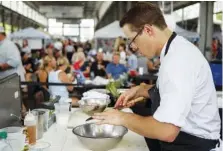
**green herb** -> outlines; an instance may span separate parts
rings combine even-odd
[[[119,81],[114,81],[116,82],[109,82],[108,86],[107,84],[106,86],[106,90],[107,90],[111,93],[113,97],[118,98],[120,95],[120,93],[117,88],[120,88],[121,84]]]

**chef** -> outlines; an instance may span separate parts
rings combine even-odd
[[[21,80],[21,81],[25,81],[25,79],[24,74],[25,76],[25,70],[22,64],[21,57],[18,49],[14,43],[8,39],[6,37],[5,31],[3,27],[0,27],[0,79],[8,76],[14,73],[16,73],[20,76]]]
[[[122,94],[116,102],[116,106],[121,105],[127,105],[128,102],[135,98],[142,97],[151,98],[153,104],[159,104],[153,106],[154,112],[153,116],[144,117],[131,113],[127,113],[112,109],[106,112],[94,114],[94,118],[100,120],[99,124],[106,124],[122,125],[135,132],[146,137],[160,140],[161,147],[162,151],[208,151],[219,146],[220,130],[220,119],[218,111],[216,92],[214,85],[211,71],[208,63],[198,48],[191,43],[168,28],[161,11],[157,6],[150,3],[140,2],[126,13],[120,22],[120,25],[126,35],[131,41],[129,45],[150,59],[156,56],[160,56],[161,65],[159,71],[158,81],[156,85],[150,85],[142,84],[133,88]],[[128,104],[127,108],[135,104]]]

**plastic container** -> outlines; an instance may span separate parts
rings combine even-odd
[[[69,111],[71,104],[69,103],[56,103],[54,104],[55,110],[55,112],[58,113],[65,112],[69,112]]]
[[[18,151],[22,150],[25,144],[26,137],[23,133],[23,128],[19,127],[7,127],[0,130],[0,131],[4,131],[7,132],[7,138],[6,140],[7,142],[13,150],[13,151],[20,150]]]
[[[8,141],[6,141],[7,137],[7,132],[5,131],[1,131],[0,134],[0,151],[13,151],[13,150]]]
[[[37,125],[36,117],[29,111],[24,120],[24,124],[27,128],[27,130],[29,137],[29,144],[35,144],[36,142],[36,123]]]
[[[61,126],[65,128],[67,127],[70,115],[69,113],[56,113],[56,124],[59,126]]]

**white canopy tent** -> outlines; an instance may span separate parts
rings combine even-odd
[[[200,37],[198,33],[196,32],[188,31],[184,29],[177,25],[176,26],[174,31],[179,35],[189,39],[194,38],[199,38]]]
[[[7,37],[13,40],[13,41],[21,45],[19,46],[22,46],[22,43],[24,39],[28,40],[29,47],[32,49],[41,49],[43,46],[43,39],[45,42],[50,39],[52,38],[47,34],[43,32],[38,30],[39,29],[35,29],[31,27],[27,27],[29,28],[26,28],[22,30],[12,33]]]
[[[122,37],[126,37],[119,25],[119,21],[115,20],[117,21],[115,21],[112,23],[96,31],[95,34],[94,38],[116,38],[120,36]]]
[[[126,37],[119,25],[119,21],[117,20],[110,24],[96,31],[94,37],[96,41],[96,50],[98,46],[98,40],[105,39],[103,40],[110,39],[114,39],[121,36],[121,37],[126,38]],[[164,17],[167,24],[170,29],[174,31],[179,35],[184,37],[191,41],[200,37],[198,33],[190,31],[188,31],[178,26],[175,21],[173,16],[171,15],[164,14]],[[105,47],[107,46],[102,46]],[[107,49],[106,47],[105,49]],[[110,47],[109,49],[111,49]]]
[[[9,38],[14,39],[50,39],[50,36],[47,34],[43,32],[38,30],[31,27],[27,27],[29,28],[26,28],[22,30],[15,32],[9,35]]]
[[[188,39],[195,39],[200,37],[198,33],[186,30],[177,25],[175,21],[173,16],[171,15],[164,14],[164,17],[168,27],[172,30],[174,31],[179,35],[184,37]]]
[[[119,25],[119,21],[114,21],[114,22],[100,29],[95,32],[95,38],[116,38],[120,36],[122,37],[126,37]],[[168,15],[164,15],[164,17],[169,28],[176,32],[179,35],[189,39],[194,38],[199,38],[199,34],[195,32],[189,31],[186,30],[178,26],[175,21],[173,17],[174,16]]]

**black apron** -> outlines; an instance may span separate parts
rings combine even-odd
[[[161,149],[163,151],[209,151],[214,148],[215,148],[216,144],[220,142],[217,140],[209,140],[194,136],[181,131],[180,131],[174,142],[169,143],[167,142],[160,141]],[[159,106],[160,104],[160,98],[159,89],[155,86],[148,91],[152,103],[151,104],[152,114],[154,114],[154,113]],[[174,31],[167,43],[164,56],[168,53],[169,47],[171,43],[176,36],[176,34]]]

